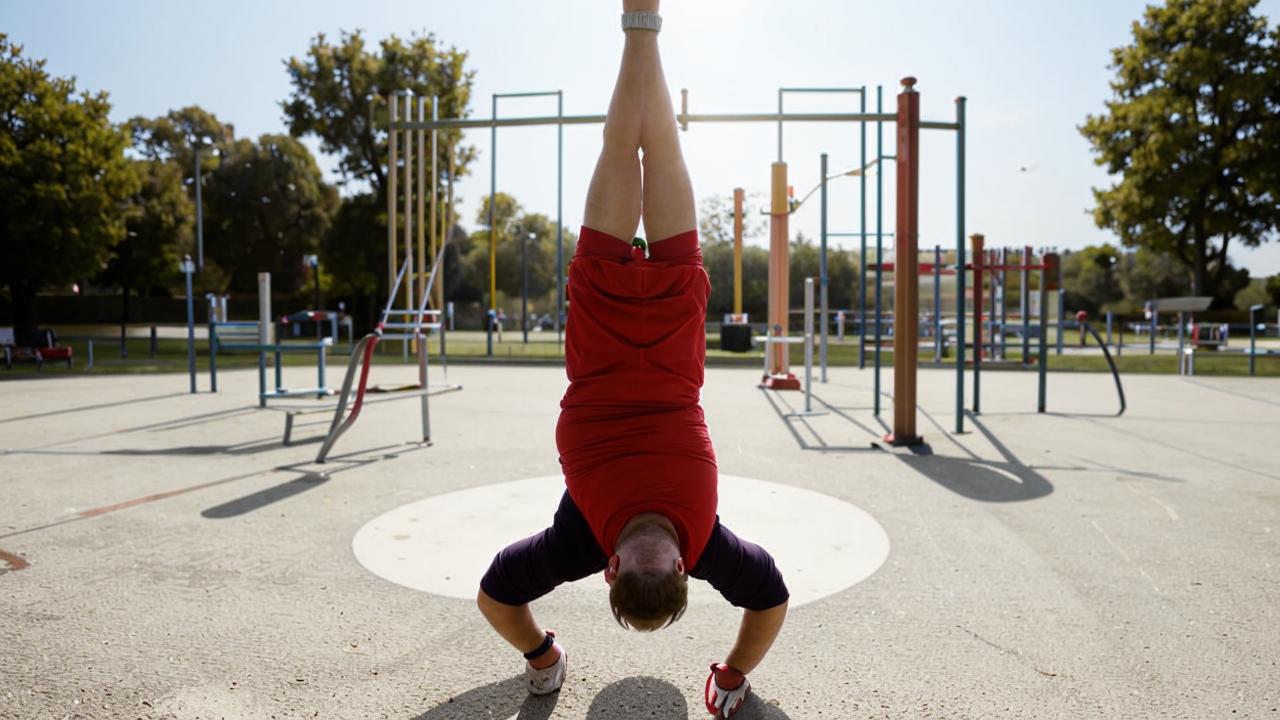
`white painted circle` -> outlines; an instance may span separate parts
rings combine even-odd
[[[511,542],[543,530],[550,522],[565,487],[562,476],[547,476],[490,485],[434,496],[396,508],[366,523],[353,538],[353,551],[358,561],[376,575],[403,586],[448,597],[474,599],[481,578],[496,553]],[[837,498],[801,488],[728,475],[719,476],[719,512],[722,523],[740,537],[767,548],[782,572],[791,594],[792,608],[842,591],[869,577],[885,562],[890,542],[883,528],[865,511]],[[719,594],[704,582],[690,582],[690,604],[720,602]],[[598,575],[566,586],[559,591],[605,594],[606,586]]]

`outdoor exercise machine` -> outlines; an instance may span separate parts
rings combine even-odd
[[[428,307],[447,246],[444,242],[439,248],[429,277],[421,286],[417,308],[396,311],[393,307],[401,285],[411,268],[412,259],[407,256],[392,284],[379,322],[373,331],[363,337],[354,347],[347,368],[329,429],[316,456],[316,463],[324,463],[337,440],[356,422],[364,406],[374,401],[367,399],[368,394],[382,394],[382,401],[419,397],[422,428],[421,443],[431,444],[430,407],[429,402],[433,387],[429,381],[429,333],[438,333],[445,382],[437,386],[441,392],[461,390],[463,386],[447,383],[447,364],[443,364],[446,328],[441,310]],[[412,341],[417,353],[418,382],[390,387],[369,385],[368,380],[374,351],[379,341],[396,339]],[[287,420],[286,443],[290,434],[293,414]],[[405,321],[392,319],[397,317],[406,317]],[[355,381],[358,370],[359,380]]]
[[[259,320],[255,321],[225,321],[211,317],[208,324],[210,385],[211,392],[217,392],[217,357],[220,351],[250,351],[258,354],[259,407],[266,407],[269,400],[310,396],[322,398],[335,392],[325,385],[326,354],[337,335],[336,314],[327,313],[331,327],[330,337],[285,342],[272,321],[271,306],[271,275],[267,272],[258,273]],[[317,383],[315,387],[292,389],[284,387],[282,373],[283,353],[315,352],[317,359]],[[267,354],[274,355],[274,390],[267,390]],[[189,324],[194,322],[189,313]]]

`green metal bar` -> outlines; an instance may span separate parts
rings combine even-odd
[[[866,363],[866,355],[865,350],[867,311],[866,295],[867,225],[866,219],[867,205],[867,180],[865,171],[859,174],[860,194],[860,279],[858,287],[859,295],[859,368],[864,370]],[[866,168],[867,143],[866,122],[860,122],[860,168]],[[864,85],[861,95],[860,110],[865,114],[867,105]]]
[[[957,253],[957,345],[956,378],[955,428],[957,434],[964,432],[964,397],[966,354],[965,339],[965,310],[966,290],[965,275],[966,257],[965,234],[965,122],[966,98],[962,96],[956,99],[956,123],[958,127],[956,137],[957,177],[956,237]]]
[[[875,309],[873,391],[873,414],[879,416],[881,408],[881,374],[882,352],[881,344],[882,336],[882,288],[883,260],[882,256],[883,172],[878,172],[876,177],[876,258],[874,303]],[[876,120],[876,154],[878,159],[883,157],[883,144],[882,121]],[[883,102],[882,86],[877,86],[877,113],[882,112]]]

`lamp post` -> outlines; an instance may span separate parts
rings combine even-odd
[[[319,312],[321,308],[319,267],[318,254],[308,254],[303,256],[304,263],[310,268],[313,279],[314,293],[314,311]],[[317,320],[315,324],[316,328],[317,338],[322,337],[321,323]]]
[[[528,244],[537,240],[537,234],[529,231],[525,240],[522,244],[522,309],[521,318],[523,337],[523,344],[528,344],[528,333],[529,329],[527,316],[528,304]]]
[[[202,187],[201,148],[212,144],[211,139],[205,136],[193,135],[188,137],[192,145],[195,163],[195,171],[193,180],[195,192],[196,216],[196,246],[197,255],[195,265],[196,272],[202,270],[204,265],[203,239]],[[214,155],[218,154],[217,148],[213,148]]]

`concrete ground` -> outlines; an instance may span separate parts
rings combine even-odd
[[[557,696],[533,699],[521,688],[521,659],[490,632],[470,601],[395,585],[365,569],[352,553],[353,536],[373,518],[428,497],[558,472],[552,433],[564,374],[554,367],[462,366],[449,372],[466,390],[434,399],[435,445],[416,447],[417,407],[413,400],[372,405],[323,467],[310,463],[325,416],[308,415],[296,446],[281,447],[282,413],[255,409],[253,371],[227,372],[220,394],[187,395],[185,375],[29,379],[0,385],[0,510],[0,718],[212,718],[583,719],[704,717],[700,695],[708,663],[721,659],[733,640],[738,616],[726,603],[696,603],[674,628],[649,636],[614,627],[597,578],[590,592],[556,592],[534,606],[570,650],[570,680]],[[871,413],[871,372],[838,367],[814,401],[827,415],[795,418],[800,394],[766,394],[754,388],[755,370],[711,369],[704,398],[723,473],[824,493],[862,509],[882,526],[891,546],[883,565],[866,580],[793,610],[774,650],[752,677],[756,693],[739,718],[944,718],[1280,717],[1280,379],[1126,377],[1130,411],[1119,419],[1110,376],[1061,373],[1050,377],[1049,414],[1035,414],[1035,375],[1006,372],[983,375],[983,414],[967,419],[969,433],[952,436],[953,373],[920,372],[920,426],[933,454],[898,454],[869,449],[884,427]],[[804,525],[795,507],[762,508]],[[376,370],[408,380],[408,368]],[[549,519],[552,507],[527,508]]]

